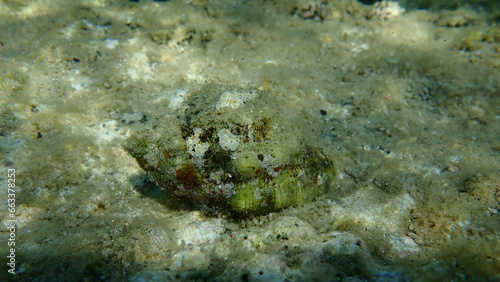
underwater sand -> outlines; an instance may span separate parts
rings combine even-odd
[[[21,281],[88,280],[172,280],[261,281],[350,280],[399,281],[415,280],[500,281],[500,29],[498,25],[498,2],[475,1],[471,6],[459,6],[453,0],[448,7],[417,0],[415,6],[434,10],[404,9],[396,3],[366,5],[354,0],[322,1],[219,1],[185,0],[132,2],[123,0],[53,1],[0,0],[0,135],[2,200],[5,204],[15,193],[15,210],[11,219],[7,204],[1,213],[0,250],[3,266],[1,276]],[[120,145],[137,131],[149,128],[154,119],[175,113],[192,89],[202,88],[205,83],[227,84],[245,88],[257,88],[280,96],[287,116],[332,158],[336,174],[323,195],[311,202],[266,215],[244,219],[209,216],[167,196]],[[15,238],[15,275],[9,273],[8,257],[11,253],[12,232]],[[15,192],[8,192],[9,179],[16,178]],[[16,220],[15,231],[8,230],[12,219]],[[9,169],[15,169],[15,176],[9,176]]]

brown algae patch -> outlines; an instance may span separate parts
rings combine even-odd
[[[249,90],[231,86],[209,85],[191,93],[188,99],[177,111],[175,115],[158,118],[151,128],[144,130],[125,141],[122,145],[138,162],[154,181],[171,195],[179,198],[204,211],[215,214],[227,214],[232,216],[245,217],[263,214],[293,205],[307,202],[322,194],[325,188],[334,175],[333,163],[322,151],[308,142],[308,135],[289,121],[272,94],[256,90]]]

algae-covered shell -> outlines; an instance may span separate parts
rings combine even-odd
[[[272,95],[254,90],[247,90],[231,86],[207,85],[192,92],[182,107],[178,109],[176,115],[157,119],[151,127],[124,141],[123,146],[156,183],[172,195],[192,204],[197,208],[213,213],[244,217],[259,215],[309,201],[322,194],[327,184],[333,178],[333,164],[321,151],[308,142],[308,136],[304,136],[304,131],[290,123]]]

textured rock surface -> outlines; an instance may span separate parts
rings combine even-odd
[[[152,127],[125,141],[123,146],[138,162],[157,184],[173,195],[193,204],[197,208],[214,213],[220,213],[246,217],[278,210],[291,205],[307,202],[322,194],[326,184],[333,178],[333,166],[331,161],[319,150],[309,143],[307,133],[287,119],[286,111],[280,111],[280,105],[273,94],[255,90],[247,90],[230,86],[222,86],[209,84],[191,93],[187,101],[178,110],[177,115],[157,119]]]

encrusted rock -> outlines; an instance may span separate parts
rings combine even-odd
[[[310,136],[305,128],[300,128],[290,121],[273,94],[234,87],[209,84],[198,90],[192,91],[182,106],[178,108],[176,116],[168,116],[155,120],[150,128],[143,131],[125,141],[123,146],[138,162],[156,183],[172,195],[202,210],[212,213],[243,217],[255,216],[309,201],[320,195],[333,176],[333,164],[327,156],[310,142]]]

